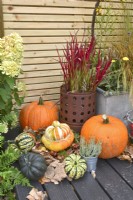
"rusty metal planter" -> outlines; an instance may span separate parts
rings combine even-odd
[[[82,126],[86,120],[95,115],[95,111],[96,93],[77,93],[67,92],[65,85],[63,85],[61,86],[60,95],[60,121],[64,123],[67,123],[71,128],[72,129],[77,132],[80,132]]]

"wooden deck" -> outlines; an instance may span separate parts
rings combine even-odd
[[[93,178],[90,173],[86,173],[83,178],[70,182],[67,180],[62,181],[60,184],[56,185],[52,183],[48,183],[44,185],[39,184],[41,183],[35,182],[30,183],[38,189],[43,191],[44,189],[48,195],[48,200],[133,200],[133,164],[132,164],[127,161],[122,161],[116,158],[113,159],[106,160],[100,159],[99,158],[98,162],[96,174],[96,179]],[[27,187],[23,187],[19,185],[15,187],[16,193],[16,199],[19,200],[26,200],[27,195],[31,189]],[[19,127],[18,128],[9,132],[6,136],[7,139],[14,139],[21,131]]]
[[[60,184],[56,185],[52,183],[48,183],[44,185],[42,185],[36,182],[33,182],[33,185],[39,189],[47,192],[49,200],[133,200],[133,165],[126,161],[121,161],[115,158],[116,159],[104,160],[99,159],[96,174],[96,179],[93,178],[90,173],[86,173],[83,178],[70,182],[67,180],[62,181]],[[30,188],[28,188],[20,186],[16,186],[16,188],[17,200],[25,200],[27,195],[30,190]]]

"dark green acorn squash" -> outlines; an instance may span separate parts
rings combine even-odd
[[[19,158],[19,162],[21,171],[28,179],[33,180],[39,180],[44,174],[47,168],[46,162],[44,157],[41,155],[37,153],[27,152],[29,153],[24,154]]]

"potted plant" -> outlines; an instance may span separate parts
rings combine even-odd
[[[80,137],[80,155],[86,160],[87,166],[87,171],[90,172],[95,172],[96,170],[97,163],[98,157],[102,150],[102,143],[100,142],[95,142],[95,139],[93,138],[88,141],[90,142],[88,142],[83,138],[85,137]]]
[[[84,122],[89,118],[95,114],[95,105],[96,89],[99,84],[104,78],[107,71],[111,64],[111,58],[107,55],[103,56],[100,50],[96,52],[96,42],[95,37],[91,37],[91,39],[83,37],[82,41],[78,41],[78,37],[76,33],[75,35],[71,35],[71,40],[67,42],[63,50],[63,58],[57,49],[60,64],[62,69],[64,79],[64,83],[61,87],[60,94],[61,92],[60,101],[60,121],[68,124],[74,130],[79,132]]]
[[[119,55],[117,59],[112,60],[112,64],[108,73],[97,89],[97,95],[96,110],[96,114],[101,114],[105,113],[109,115],[112,115],[119,118],[124,122],[127,123],[124,119],[124,117],[128,111],[132,109],[132,103],[131,99],[133,91],[133,86],[132,88],[133,80],[133,75],[132,64],[129,59],[128,57],[123,57],[120,61],[120,57]]]
[[[103,6],[101,2],[97,10],[102,9],[101,13],[96,12],[96,24],[97,28],[95,31],[97,35],[100,35],[100,41],[109,41],[105,43],[111,49],[112,59],[112,63],[108,73],[103,81],[99,85],[97,89],[96,114],[101,114],[106,113],[106,114],[115,116],[119,118],[126,123],[126,122],[123,118],[128,111],[132,109],[133,82],[133,55],[132,51],[133,45],[133,28],[131,18],[132,13],[127,9],[129,5],[125,2],[121,1],[120,5],[120,10],[121,14],[116,16],[115,13],[112,13],[112,4],[107,7],[105,6],[102,10]],[[120,26],[116,33],[119,35],[121,35],[117,41],[109,42],[110,35],[116,34],[115,23],[116,23]],[[107,27],[106,34],[101,32],[104,31],[104,27]],[[106,20],[108,18],[110,21],[110,23]],[[117,23],[120,21],[123,23]],[[108,31],[111,30],[111,32]],[[120,34],[119,32],[120,29]]]

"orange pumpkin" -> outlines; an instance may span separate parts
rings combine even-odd
[[[23,129],[27,126],[31,128],[32,130],[37,131],[40,129],[45,128],[52,124],[52,123],[54,120],[58,120],[58,107],[51,101],[47,101],[43,102],[42,98],[40,96],[39,102],[37,101],[33,102],[28,105],[24,106],[20,112],[19,118],[20,122],[20,126],[21,125]]]
[[[99,157],[104,159],[116,157],[120,155],[123,152],[127,145],[128,141],[128,133],[127,129],[125,125],[122,121],[115,117],[111,116],[106,117],[106,115],[98,115],[92,117],[85,122],[81,130],[81,136],[85,138],[86,141],[89,141],[91,137],[96,139],[96,141],[101,141],[102,143],[102,151]]]
[[[54,121],[52,125],[48,127],[47,128],[45,131],[44,135],[42,137],[42,142],[45,146],[47,149],[52,150],[57,152],[65,149],[69,147],[72,143],[74,139],[74,135],[70,128],[67,124],[58,122],[59,121]]]

